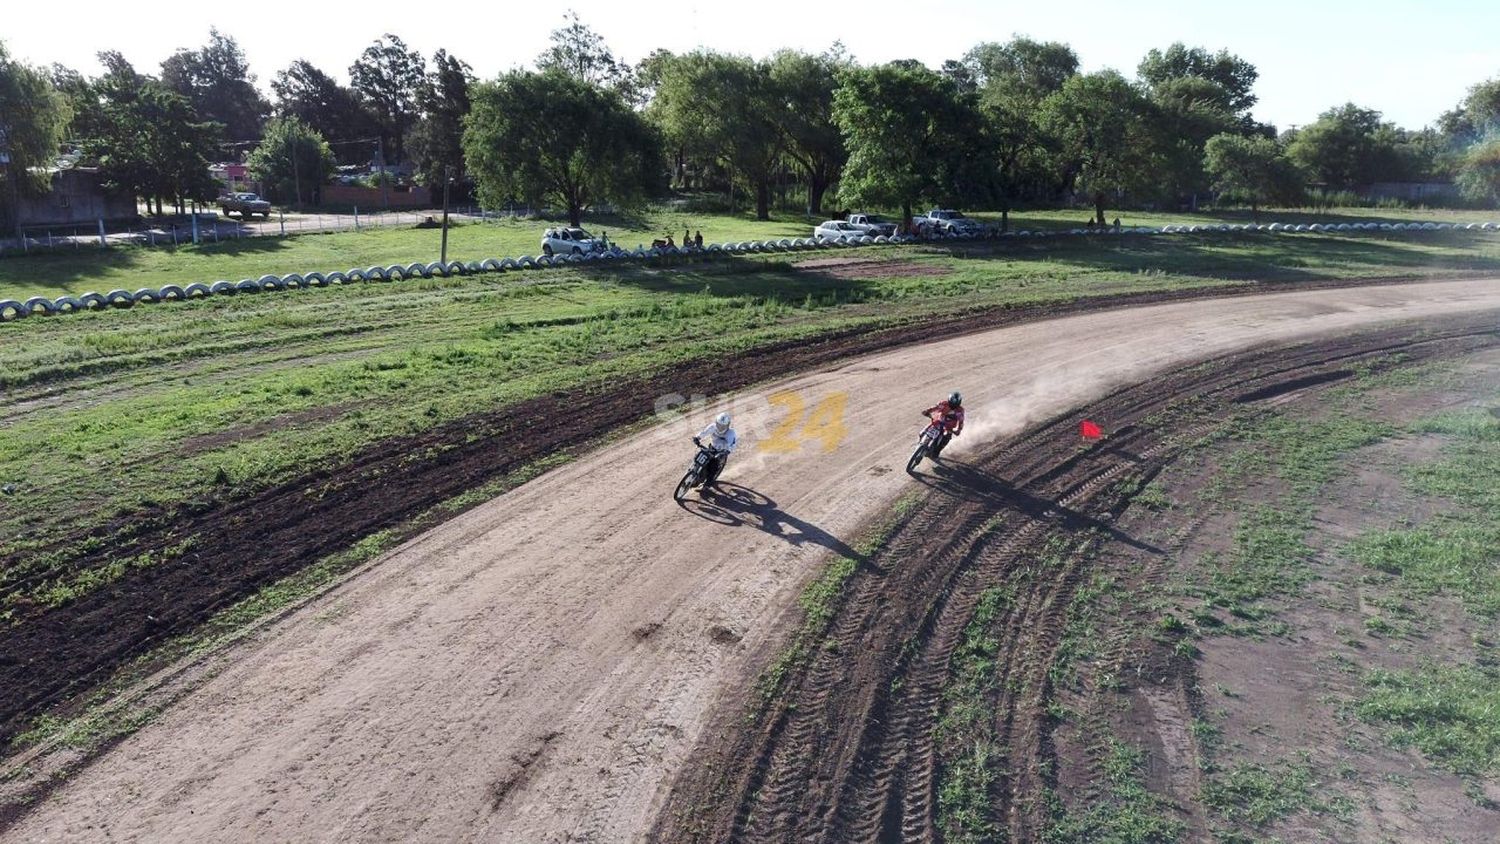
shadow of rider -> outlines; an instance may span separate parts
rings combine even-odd
[[[702,518],[731,527],[749,526],[789,543],[797,547],[810,544],[823,547],[839,555],[860,563],[864,563],[864,556],[833,535],[814,525],[791,515],[780,509],[774,500],[757,491],[737,484],[720,481],[715,487],[696,498],[686,498],[678,505]]]

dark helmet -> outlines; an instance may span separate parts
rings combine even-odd
[[[958,391],[953,391],[948,398],[948,403],[950,407],[959,407],[962,403],[962,394]]]

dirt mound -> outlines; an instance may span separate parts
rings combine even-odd
[[[907,260],[888,260],[865,258],[848,258],[831,257],[801,261],[794,264],[797,269],[814,271],[825,276],[842,280],[874,279],[949,275],[952,271],[950,267]]]

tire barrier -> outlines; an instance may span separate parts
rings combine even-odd
[[[40,295],[23,300],[0,299],[0,323],[32,316],[50,316],[150,304],[202,300],[210,297],[301,290],[362,282],[385,282],[507,272],[591,263],[655,259],[668,256],[757,254],[911,243],[920,240],[911,234],[890,235],[852,235],[829,239],[817,237],[713,243],[696,250],[680,246],[627,250],[617,247],[602,253],[491,258],[468,262],[391,264],[324,273],[315,271],[282,275],[266,274],[257,279],[221,280],[134,290],[115,289],[103,294],[92,292],[50,300]],[[992,238],[1033,238],[1235,233],[1449,232],[1500,232],[1500,222],[1468,223],[1431,222],[1419,223],[1372,222],[1295,224],[1281,223],[1167,225],[1160,227],[1093,228],[939,233],[928,239],[946,241]]]

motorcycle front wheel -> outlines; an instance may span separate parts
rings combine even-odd
[[[906,466],[906,472],[910,474],[914,473],[921,461],[928,448],[928,442],[924,437],[919,443],[909,460]]]
[[[690,469],[675,488],[673,496],[675,501],[681,502],[689,491],[696,485],[697,479],[697,474],[695,469]]]

